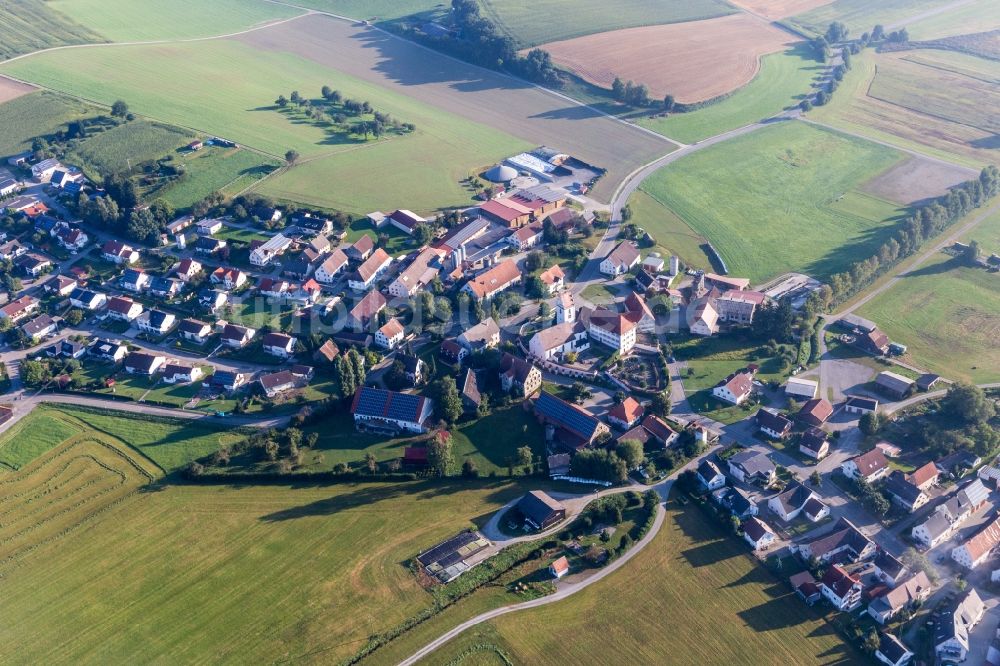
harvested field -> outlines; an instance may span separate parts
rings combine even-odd
[[[960,39],[971,34],[993,31],[1000,27],[1000,4],[993,0],[974,0],[969,3],[955,7],[944,13],[910,23],[907,27],[911,40],[939,39],[946,37],[954,37]]]
[[[761,56],[783,50],[791,40],[788,34],[744,13],[686,23],[639,27],[603,33],[547,44],[542,47],[551,54],[555,62],[583,79],[600,87],[610,88],[615,77],[640,82],[648,86],[653,97],[660,98],[669,92],[681,103],[696,103],[726,94],[749,83],[759,71]]]
[[[412,99],[503,131],[537,145],[549,145],[608,171],[591,193],[598,198],[607,199],[621,180],[636,168],[676,148],[672,142],[602,115],[590,108],[579,105],[519,80],[463,63],[373,28],[354,25],[324,16],[315,15],[235,38],[255,49],[291,53],[408,96]]]
[[[769,19],[774,20],[783,18],[811,10],[828,4],[834,0],[730,0],[732,4]]]
[[[789,23],[800,29],[817,34],[823,34],[831,22],[836,21],[844,22],[849,28],[851,35],[857,36],[866,31],[870,31],[875,24],[881,24],[888,28],[897,24],[903,25],[918,20],[936,20],[948,16],[949,11],[937,13],[943,6],[967,4],[969,0],[835,0],[831,2],[788,19]]]
[[[876,177],[860,188],[861,191],[879,198],[905,205],[912,204],[946,194],[949,188],[976,177],[979,173],[974,169],[945,164],[937,161],[911,156]]]
[[[989,59],[1000,59],[1000,30],[993,30],[986,32],[956,36],[930,41],[920,42],[916,44],[930,48],[943,48]]]
[[[34,86],[15,81],[6,77],[0,76],[0,104],[37,90]]]

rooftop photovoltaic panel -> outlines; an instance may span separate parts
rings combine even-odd
[[[536,409],[550,419],[556,422],[566,429],[586,439],[590,438],[599,423],[596,418],[577,409],[573,406],[543,391],[536,402]]]

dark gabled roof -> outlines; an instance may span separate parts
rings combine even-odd
[[[201,334],[205,327],[211,326],[205,322],[198,320],[189,318],[181,321],[179,325],[179,331],[185,333],[197,335]]]
[[[910,483],[902,472],[895,470],[886,481],[884,487],[885,491],[895,496],[909,505],[913,505],[922,494],[922,490]]]
[[[148,372],[153,366],[158,356],[153,354],[149,354],[144,352],[134,352],[126,357],[125,365],[129,368],[133,368]]]
[[[814,496],[811,490],[799,483],[793,482],[781,493],[774,497],[783,507],[787,513],[803,508],[808,501]]]
[[[505,352],[501,360],[500,367],[500,373],[509,377],[520,384],[524,384],[534,367],[531,362],[512,355],[512,354]]]
[[[351,414],[369,417],[384,418],[419,423],[424,413],[427,399],[421,396],[364,386],[358,389],[354,397],[351,409]]]
[[[259,379],[260,384],[266,389],[270,389],[295,383],[296,378],[288,369],[276,372],[262,375]]]
[[[896,558],[886,551],[880,548],[873,562],[879,569],[894,579],[907,570],[905,565]]]
[[[161,329],[167,319],[168,316],[173,316],[158,310],[148,310],[150,325]]]
[[[832,531],[808,543],[812,555],[820,558],[824,555],[845,545],[854,551],[855,555],[859,554],[872,542],[849,521],[844,518],[840,518]]]
[[[586,441],[590,441],[595,435],[602,423],[595,416],[586,410],[571,404],[543,390],[535,403],[535,411],[541,414],[550,422]]]
[[[700,477],[707,482],[722,474],[722,473],[718,466],[712,461],[705,458],[699,464],[697,468],[697,472]]]
[[[900,659],[910,651],[902,641],[894,635],[886,633],[880,634],[878,651],[893,663],[898,663]]]
[[[516,507],[523,515],[537,525],[543,525],[556,511],[565,510],[562,504],[552,498],[546,493],[542,491],[530,491],[520,499]]]
[[[820,451],[827,440],[827,433],[818,427],[811,427],[803,433],[799,442],[800,446],[816,452]]]
[[[406,372],[410,374],[415,374],[419,368],[419,367],[422,362],[416,355],[405,353],[398,353],[395,359],[401,362]]]
[[[767,409],[760,409],[757,413],[756,418],[759,426],[775,432],[785,433],[791,428],[792,422],[781,414]]]
[[[774,464],[766,454],[752,450],[746,450],[736,454],[729,459],[729,463],[734,466],[742,469],[746,473],[751,475],[764,474],[769,474],[775,471],[776,468]]]

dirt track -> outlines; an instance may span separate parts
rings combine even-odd
[[[723,17],[684,23],[638,27],[596,34],[543,45],[556,63],[587,81],[608,89],[616,76],[648,85],[653,97],[661,98],[669,92],[681,103],[696,103],[723,95],[749,83],[758,73],[761,56],[783,50],[790,41],[790,35],[744,12]]]
[[[592,193],[598,199],[608,200],[616,186],[633,170],[671,151],[677,146],[663,137],[605,116],[596,110],[512,78],[460,62],[373,28],[353,25],[327,16],[314,15],[235,37],[254,48],[291,53],[399,92],[422,102],[502,130],[533,143],[551,146],[608,171]]]
[[[37,90],[34,86],[16,81],[0,76],[0,104]]]

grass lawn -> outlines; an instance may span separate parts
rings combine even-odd
[[[285,330],[298,306],[284,302],[261,298],[254,296],[249,296],[240,301],[227,304],[224,317],[229,322],[251,327],[259,330],[262,326],[268,326],[277,330]]]
[[[752,81],[723,100],[692,112],[671,114],[667,117],[639,118],[638,124],[676,140],[691,143],[774,116],[789,107],[797,105],[810,91],[813,79],[825,69],[803,46],[797,46],[780,53],[771,54],[762,58],[760,70]]]
[[[356,242],[365,234],[377,241],[379,235],[384,234],[389,238],[383,249],[392,256],[400,256],[416,248],[412,237],[394,226],[389,225],[379,230],[375,230],[366,218],[360,218],[353,221],[347,231],[345,242],[351,244]]]
[[[589,285],[581,292],[581,296],[596,305],[605,305],[613,303],[620,298],[619,290],[613,286],[608,284],[597,283]]]
[[[880,0],[876,3],[869,0],[835,0],[833,2],[784,20],[792,25],[808,32],[823,35],[831,22],[838,21],[847,24],[851,37],[857,37],[866,32],[870,32],[874,25],[879,24],[887,25],[899,22],[905,23],[907,18],[918,15],[942,6],[941,0]]]
[[[1,71],[106,104],[122,97],[138,114],[230,139],[278,158],[293,148],[303,157],[298,165],[264,182],[260,193],[306,204],[358,213],[402,207],[424,212],[447,206],[470,203],[472,194],[458,182],[479,168],[531,146],[509,135],[418,102],[409,97],[293,55],[262,51],[229,40],[168,45],[83,49],[73,53],[51,52],[0,67]],[[317,96],[323,84],[341,90],[346,97],[370,101],[374,107],[418,128],[411,134],[364,142],[330,134],[314,123],[291,122],[272,105],[277,96],[298,88],[305,96]],[[393,188],[386,188],[386,175],[392,173]],[[157,86],[145,85],[155,78]]]
[[[41,410],[35,410],[19,422],[5,434],[0,442],[0,465],[17,470],[31,462],[44,453],[76,434],[74,426],[55,413]]]
[[[745,543],[723,532],[692,505],[681,511],[670,505],[664,525],[651,544],[622,570],[563,601],[537,609],[509,614],[465,632],[420,663],[445,664],[473,645],[496,645],[509,654],[515,664],[608,663],[663,663],[663,655],[671,655],[671,663],[780,665],[856,663],[861,657],[842,641],[831,626],[747,554]]]
[[[709,240],[723,257],[731,274],[750,278],[755,284],[789,271],[800,271],[822,279],[847,268],[858,256],[868,256],[896,229],[893,215],[905,212],[881,201],[858,195],[855,189],[901,160],[903,156],[896,150],[799,122],[787,122],[758,130],[690,155],[656,172],[642,184],[642,190]],[[657,215],[644,220],[646,230],[656,238],[667,237],[675,226],[668,223],[662,231],[657,224]]]
[[[705,249],[706,239],[696,232],[671,210],[665,207],[652,197],[641,190],[637,190],[629,199],[629,206],[632,212],[631,222],[648,231],[656,230],[653,235],[658,249],[664,253],[677,255],[685,265],[695,268],[712,270],[711,262]]]
[[[185,208],[217,190],[228,196],[236,195],[270,173],[279,166],[278,161],[246,149],[232,149],[210,146],[199,151],[175,156],[175,163],[184,164],[185,175],[161,187],[154,196],[161,197],[176,208]]]
[[[55,0],[44,3],[109,40],[118,42],[129,41],[166,40],[222,35],[246,29],[269,22],[302,14],[301,10],[275,3],[255,2],[251,0],[214,0],[207,2],[200,0],[172,0],[168,3],[151,0]]]
[[[78,506],[71,492],[60,493],[44,508],[16,497],[60,473],[55,463],[32,473],[16,486],[0,485],[0,502],[16,511],[0,529],[0,533],[28,527],[24,540],[0,544],[0,558],[21,546],[15,569],[9,558],[0,559],[0,571],[4,576],[4,602],[0,608],[0,660],[40,663],[195,661],[232,662],[297,660],[311,654],[336,664],[355,652],[371,634],[388,629],[433,603],[404,563],[423,549],[469,526],[527,490],[526,486],[506,482],[450,483],[426,482],[392,485],[345,484],[326,487],[249,487],[165,485],[156,492],[128,493],[136,487],[134,480],[110,494]],[[116,476],[80,459],[81,473],[68,479],[72,491],[94,478],[109,487]],[[57,532],[71,521],[87,525],[62,536]],[[70,513],[48,520],[49,514],[69,506]],[[86,512],[90,504],[106,507],[102,512]]]
[[[4,128],[0,135],[0,155],[11,155],[31,148],[32,141],[35,137],[52,133],[65,127],[68,122],[93,115],[99,110],[84,102],[62,95],[47,91],[40,91],[13,99],[0,105],[0,127]]]
[[[940,254],[937,259],[903,278],[894,286],[860,308],[858,314],[876,322],[892,339],[908,346],[907,356],[914,364],[953,379],[983,383],[1000,381],[1000,347],[996,344],[1000,336],[1000,283],[996,274],[963,266],[960,261]]]
[[[70,152],[66,159],[71,163],[79,165],[90,178],[100,178],[101,174],[127,171],[130,165],[137,166],[143,162],[154,160],[174,152],[178,148],[191,142],[195,137],[194,132],[140,119],[123,124],[95,135],[82,142]]]
[[[481,4],[483,14],[524,47],[532,46],[597,33],[633,27],[690,21],[721,16],[734,12],[733,8],[719,0],[692,0],[685,2],[665,2],[654,0],[619,0],[611,11],[606,3],[596,0],[485,0]]]
[[[41,49],[72,44],[79,44],[104,41],[99,35],[66,15],[54,10],[51,3],[43,0],[19,0],[15,2],[5,2],[0,17],[0,60]]]

